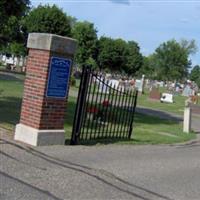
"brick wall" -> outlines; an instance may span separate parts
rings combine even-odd
[[[66,100],[64,99],[46,98],[46,89],[47,85],[48,75],[49,64],[51,56],[56,56],[69,58],[69,55],[60,55],[44,50],[33,49],[29,49],[29,54],[28,58],[27,65],[26,77],[24,87],[24,97],[23,97],[21,114],[20,123],[28,126],[39,129],[63,129],[64,123],[64,117],[66,106]]]

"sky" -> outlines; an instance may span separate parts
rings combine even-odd
[[[125,40],[135,40],[139,45],[143,55],[148,55],[154,52],[157,47],[162,43],[174,38],[179,41],[182,39],[195,40],[198,47],[198,52],[190,57],[193,65],[200,64],[200,0],[48,0],[31,0],[32,6],[35,7],[40,4],[55,4],[69,15],[74,16],[77,20],[82,21],[86,20],[92,22],[95,26],[98,32],[98,36],[106,36],[114,38],[121,38]]]

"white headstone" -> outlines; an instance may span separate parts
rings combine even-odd
[[[160,99],[161,102],[171,103],[175,102],[173,100],[173,94],[167,93],[163,93]]]
[[[184,96],[188,96],[186,97],[191,96],[193,95],[193,91],[189,85],[186,85],[184,89],[182,95]]]

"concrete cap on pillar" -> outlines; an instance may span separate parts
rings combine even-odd
[[[27,47],[29,48],[36,49],[47,50],[58,53],[73,55],[75,52],[77,45],[77,40],[67,37],[65,37],[53,34],[45,33],[30,33],[28,37]]]

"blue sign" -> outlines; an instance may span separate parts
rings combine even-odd
[[[48,79],[47,91],[46,95],[47,97],[64,98],[66,97],[70,74],[70,69],[72,61],[69,59],[60,58],[56,57],[52,57],[51,60]]]

